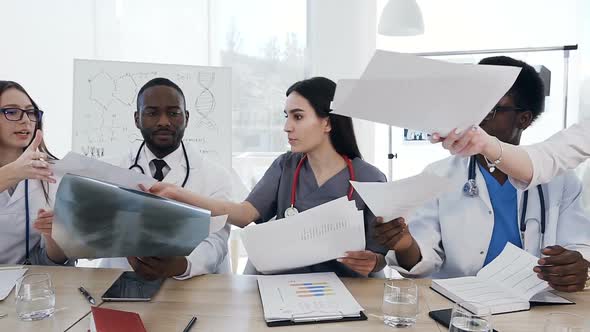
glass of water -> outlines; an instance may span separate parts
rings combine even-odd
[[[493,331],[491,319],[491,312],[490,308],[479,303],[473,302],[460,302],[455,304],[452,311],[451,320],[449,327],[449,332],[491,332]]]
[[[46,273],[27,274],[18,279],[16,287],[16,313],[19,319],[26,321],[40,320],[53,315],[55,308],[55,294],[50,275]]]
[[[389,326],[394,327],[409,327],[416,323],[416,320],[418,312],[418,288],[415,282],[410,279],[390,279],[385,281],[384,288],[383,302],[382,309],[384,317],[384,323]]]
[[[547,316],[544,327],[544,332],[590,332],[590,320],[587,320],[583,317],[575,314],[565,313],[551,313]]]

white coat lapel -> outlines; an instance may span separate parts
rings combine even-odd
[[[526,208],[526,218],[525,216],[526,229],[522,239],[524,248],[524,249],[531,254],[538,257],[540,256],[540,248],[545,245],[544,242],[543,236],[541,236],[541,223],[542,217],[540,196],[537,187],[534,187],[530,189],[529,188],[528,201]],[[552,217],[550,214],[549,194],[548,185],[542,185],[545,208],[546,228]],[[519,228],[522,215],[522,211],[525,207],[523,201],[519,208]]]
[[[19,204],[22,202],[24,210],[25,187],[25,182],[23,179],[18,185],[15,191],[8,201],[7,207],[15,204]],[[29,199],[35,195],[37,191],[42,190],[40,181],[36,180],[28,180],[29,192]]]
[[[485,179],[478,165],[476,165],[476,180],[479,191],[479,197],[487,207],[489,211],[493,211],[493,209],[489,193]]]

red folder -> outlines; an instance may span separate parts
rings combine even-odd
[[[97,332],[146,332],[145,328],[140,317],[137,313],[104,308],[96,307],[91,307],[92,314],[96,329]]]

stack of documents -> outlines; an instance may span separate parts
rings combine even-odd
[[[354,251],[365,250],[365,237],[363,212],[358,210],[354,201],[348,201],[346,196],[286,218],[261,224],[251,224],[243,229],[241,233],[242,240],[251,262],[258,271],[264,273],[272,273],[312,265],[345,256],[345,251]]]
[[[68,174],[64,176],[58,188],[55,206],[55,217],[52,236],[69,258],[96,258],[138,256],[188,256],[199,243],[210,235],[210,212],[140,191],[122,188],[111,184],[83,177]],[[218,219],[217,227],[225,225],[225,216]]]
[[[448,179],[426,172],[421,173],[421,174],[401,180],[390,182],[359,182],[351,181],[352,185],[375,216],[383,217],[385,222],[401,217],[407,218],[410,213],[424,204],[429,201],[452,189],[452,184]]]
[[[27,269],[19,266],[12,266],[5,268],[0,269],[0,301],[4,300],[10,293],[16,284],[17,280],[21,277],[26,273]]]
[[[455,302],[476,302],[491,309],[492,314],[496,314],[530,309],[529,301],[556,304],[572,304],[572,302],[546,291],[550,288],[547,282],[539,279],[533,269],[537,264],[538,258],[515,246],[511,243],[507,243],[502,253],[486,266],[478,272],[476,276],[446,279],[437,279],[432,281],[431,288]],[[480,312],[481,307],[466,305],[467,309],[476,314]]]
[[[459,64],[429,59],[411,55],[377,50],[360,79],[352,80],[339,80],[332,106],[334,113],[410,129],[418,130],[430,133],[435,132],[445,135],[455,128],[463,129],[479,124],[514,83],[520,71],[518,67],[465,64]]]
[[[311,273],[307,274],[279,275],[275,276],[258,276],[258,284],[263,306],[265,320],[268,326],[276,326],[310,322],[327,321],[360,320],[366,319],[366,315],[362,314],[363,309],[354,298],[338,277],[333,273]]]

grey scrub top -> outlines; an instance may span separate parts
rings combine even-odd
[[[276,216],[278,220],[284,218],[284,213],[291,203],[291,190],[296,167],[304,154],[287,152],[276,159],[250,193],[246,200],[256,208],[261,217],[256,223],[266,222]],[[315,207],[348,194],[350,176],[348,168],[345,168],[327,181],[319,188],[316,179],[307,159],[301,168],[297,186],[295,206],[299,212]],[[282,274],[320,272],[333,272],[342,277],[361,277],[363,276],[335,260],[334,260],[292,270],[282,272]],[[373,225],[375,217],[355,190],[353,195],[357,208],[364,211],[364,217],[366,244],[366,249],[377,253],[386,254],[387,249],[377,244],[373,235]],[[356,180],[360,182],[386,182],[386,176],[372,165],[356,157],[352,162]]]

